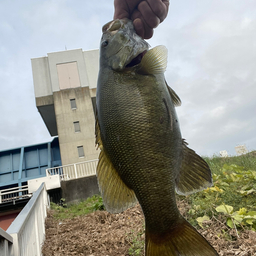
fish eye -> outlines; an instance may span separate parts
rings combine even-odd
[[[108,45],[108,41],[106,40],[102,42],[102,46],[105,47]]]

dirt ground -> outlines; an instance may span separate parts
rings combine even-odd
[[[120,214],[111,214],[105,211],[99,211],[83,216],[63,221],[54,220],[52,211],[49,211],[46,221],[46,238],[42,251],[44,256],[76,255],[97,256],[120,256],[137,255],[134,251],[132,255],[128,253],[130,247],[133,241],[137,239],[136,237],[138,233],[142,234],[138,239],[144,240],[144,220],[142,212],[139,205]],[[220,256],[256,256],[256,232],[246,230],[238,232],[239,238],[234,230],[228,229],[221,219],[213,219],[206,223],[206,228],[199,231],[212,245],[216,249]],[[185,202],[179,202],[179,208],[182,214],[186,211],[187,206]]]

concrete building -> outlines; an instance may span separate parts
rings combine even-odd
[[[65,198],[67,202],[73,202],[93,195],[99,193],[96,177],[96,168],[99,151],[96,150],[95,143],[95,121],[96,91],[99,62],[99,55],[98,50],[84,51],[79,49],[60,52],[50,53],[45,57],[32,59],[32,67],[36,105],[48,129],[51,136],[58,136],[50,142],[13,149],[0,152],[0,226],[6,230],[10,224],[23,208],[30,199],[33,193],[44,183],[50,200],[58,202],[61,196]]]
[[[36,104],[39,111],[51,136],[58,136],[50,142],[13,149],[0,152],[0,255],[20,255],[20,250],[25,255],[41,255],[41,247],[44,237],[44,221],[50,201],[60,202],[60,198],[64,197],[67,203],[78,201],[99,193],[96,176],[96,169],[99,151],[95,148],[95,121],[96,91],[99,62],[99,55],[98,50],[87,51],[77,50],[50,53],[45,57],[32,59],[32,67]]]
[[[51,136],[58,136],[62,163],[64,165],[72,164],[82,162],[89,160],[97,159],[99,153],[95,147],[95,134],[94,132],[97,78],[99,66],[99,54],[98,50],[84,51],[79,49],[52,53],[48,53],[46,57],[32,59],[32,66],[36,105],[48,129]]]

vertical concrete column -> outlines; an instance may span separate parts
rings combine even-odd
[[[20,156],[19,171],[18,181],[19,187],[22,186],[21,182],[22,174],[22,170],[24,155],[24,147],[21,148]],[[19,192],[19,196],[22,196],[22,192]]]
[[[49,168],[53,167],[51,165],[52,160],[51,157],[51,142],[49,142],[48,145],[48,168]]]

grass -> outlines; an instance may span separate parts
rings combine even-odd
[[[227,157],[220,157],[216,156],[210,157],[203,157],[204,159],[209,165],[212,171],[212,173],[217,174],[221,174],[222,170],[221,170],[224,164],[231,165],[233,164],[238,166],[242,166],[246,169],[252,169],[256,170],[256,151],[254,151],[247,154],[239,156]]]
[[[78,216],[85,215],[97,210],[104,210],[104,207],[103,202],[101,196],[97,195],[94,195],[86,200],[79,202],[81,203],[72,204],[67,206],[65,203],[65,199],[61,199],[61,200],[60,204],[51,203],[51,209],[54,210],[54,217],[61,220],[64,219],[70,219],[74,218]]]
[[[139,256],[143,254],[144,250],[144,231],[142,232],[137,232],[139,233],[133,232],[129,237],[130,243],[130,247],[128,251],[128,254],[134,256]]]
[[[235,228],[236,230],[240,228],[247,229],[256,230],[256,204],[255,200],[256,194],[256,151],[255,151],[245,155],[223,158],[215,156],[211,157],[203,157],[209,165],[212,171],[213,181],[213,187],[186,197],[180,196],[177,197],[178,200],[185,200],[191,207],[186,217],[191,224],[197,228],[203,227],[202,222],[203,219],[209,219],[220,214],[226,219],[226,225],[230,228]],[[63,206],[51,204],[51,206],[55,211],[54,217],[60,219],[71,218],[90,213],[96,210],[102,210],[104,208],[101,196],[94,196],[84,201],[67,207],[63,199],[62,204]],[[144,244],[144,239],[141,238],[143,234],[137,234],[133,233],[130,238],[131,244],[129,251],[129,255],[142,255]]]
[[[225,214],[228,221],[234,217],[234,216],[239,215],[239,222],[235,222],[239,225],[254,230],[256,229],[256,205],[255,201],[256,191],[256,153],[255,151],[245,155],[223,158],[217,157],[215,156],[211,158],[208,157],[204,158],[209,165],[212,171],[213,181],[213,187],[186,197],[177,197],[187,201],[191,207],[191,208],[187,217],[190,223],[195,226],[199,224],[197,218],[200,217],[207,216],[211,218],[214,215]],[[216,207],[223,207],[223,205],[232,207],[230,212],[225,212]]]

